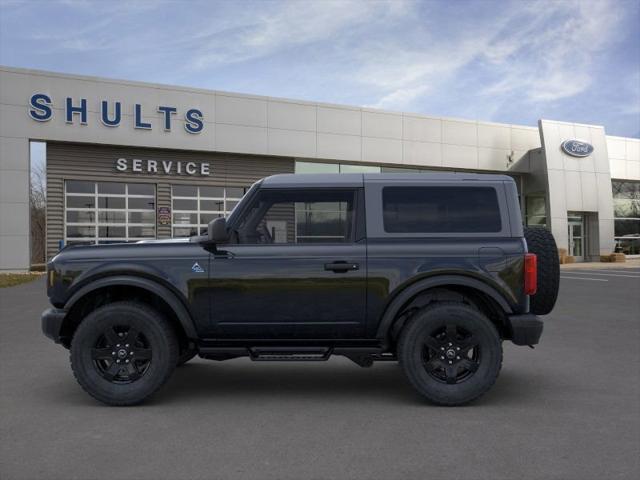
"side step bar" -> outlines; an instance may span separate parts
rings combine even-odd
[[[327,347],[279,347],[275,348],[271,347],[252,347],[248,349],[249,351],[251,360],[256,361],[324,361],[328,360],[332,353],[332,349]]]
[[[379,347],[352,347],[332,346],[328,347],[318,346],[258,346],[244,347],[200,346],[198,355],[203,358],[219,361],[248,356],[253,361],[326,361],[333,355],[339,355],[344,356],[360,366],[365,367],[371,366],[374,361],[396,361],[397,357],[392,353],[383,353]]]

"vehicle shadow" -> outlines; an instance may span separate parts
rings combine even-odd
[[[294,364],[279,363],[257,364],[243,359],[221,363],[215,362],[195,362],[178,368],[166,386],[150,400],[155,404],[194,402],[233,402],[247,400],[308,400],[331,401],[335,400],[359,402],[366,398],[368,402],[401,405],[425,405],[435,407],[427,402],[413,390],[397,363],[380,363],[364,370],[356,365],[331,363],[311,364],[298,363]],[[479,400],[469,405],[471,407],[535,402],[540,397],[541,387],[518,375],[503,372],[492,389]]]

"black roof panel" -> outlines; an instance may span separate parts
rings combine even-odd
[[[262,188],[302,187],[362,187],[364,183],[396,183],[409,182],[414,183],[423,180],[427,182],[442,181],[466,181],[471,180],[494,181],[509,181],[513,179],[507,175],[448,172],[426,172],[424,173],[376,173],[314,174],[280,174],[266,177],[262,184]]]

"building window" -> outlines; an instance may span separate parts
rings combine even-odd
[[[303,174],[312,173],[340,173],[339,164],[335,164],[314,162],[308,162],[296,161],[295,166],[295,173]]]
[[[546,226],[546,200],[544,195],[529,195],[525,197],[525,205],[526,225],[531,226]]]
[[[172,204],[173,214],[172,227],[173,237],[186,237],[200,234],[206,229],[209,222],[215,218],[230,214],[247,190],[247,188],[241,187],[198,186],[178,185],[172,185]]]
[[[296,161],[295,168],[295,173],[381,173],[381,166],[358,164],[346,164],[311,162]]]
[[[155,185],[126,183],[67,180],[65,184],[65,244],[76,244],[117,243],[156,238]]]
[[[296,218],[295,225],[295,243],[322,243],[345,242],[348,237],[352,207],[352,197],[348,195],[344,201],[314,201],[296,202],[294,205]]]
[[[636,181],[625,181],[613,180],[612,184],[614,211],[614,226],[616,246],[616,250],[624,253],[628,255],[640,255],[640,182]]]

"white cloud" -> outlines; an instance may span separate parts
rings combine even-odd
[[[242,88],[258,93],[364,104],[391,110],[446,111],[457,116],[469,115],[492,119],[509,108],[547,111],[560,101],[593,90],[595,70],[603,65],[602,53],[612,46],[621,29],[625,8],[612,0],[568,0],[493,2],[416,2],[409,0],[349,0],[225,2],[191,0],[189,9],[174,1],[99,2],[67,0],[34,9],[30,1],[5,8],[0,20],[6,40],[0,51],[5,59],[37,58],[45,69],[60,62],[80,73],[88,73],[216,88]],[[38,28],[21,30],[13,25],[26,25],[44,10],[53,20],[38,24]],[[611,105],[610,111],[634,111],[634,105]],[[631,85],[625,97],[638,99],[637,85]]]
[[[616,35],[616,26],[621,19],[621,14],[614,4],[603,0],[592,2],[576,1],[546,3],[537,15],[531,15],[527,25],[509,38],[492,43],[489,48],[486,57],[496,65],[496,70],[502,79],[482,90],[485,95],[504,95],[514,93],[519,93],[531,102],[552,101],[577,95],[591,86],[592,78],[593,55],[609,44]]]
[[[385,108],[397,108],[400,106],[409,105],[416,99],[427,93],[429,90],[429,85],[419,85],[414,87],[400,88],[395,90],[381,98],[375,103],[370,105],[366,105],[367,107],[384,109]]]
[[[384,47],[379,47],[364,53],[363,63],[356,75],[361,82],[375,87],[383,92],[382,96],[372,106],[379,108],[404,109],[416,99],[427,93],[433,93],[441,88],[444,83],[475,58],[482,49],[482,45],[486,43],[486,39],[475,37],[472,43],[465,38],[459,40],[453,48],[434,42],[431,48],[420,50],[404,50],[390,42]]]
[[[417,46],[394,43],[365,55],[359,73],[364,83],[380,89],[379,99],[372,105],[382,108],[401,109],[408,107],[424,94],[451,94],[451,84],[459,84],[465,75],[480,75],[483,71],[486,77],[477,82],[478,95],[500,98],[515,95],[528,102],[549,102],[574,96],[586,90],[592,83],[592,56],[608,45],[616,35],[616,27],[621,19],[621,12],[613,3],[604,0],[594,1],[566,0],[562,2],[550,1],[530,3],[518,2],[505,7],[503,15],[490,19],[456,36],[455,32],[439,32],[444,38],[429,36],[428,28],[438,31],[437,25],[422,24],[424,44]]]
[[[371,25],[389,18],[400,16],[405,12],[408,4],[403,0],[385,0],[364,2],[355,0],[332,0],[319,2],[308,2],[292,1],[281,4],[264,3],[270,7],[261,11],[246,12],[221,26],[216,22],[197,34],[198,49],[191,65],[197,69],[203,69],[261,58],[281,50],[317,42],[325,42],[327,47],[346,31],[363,26]]]

